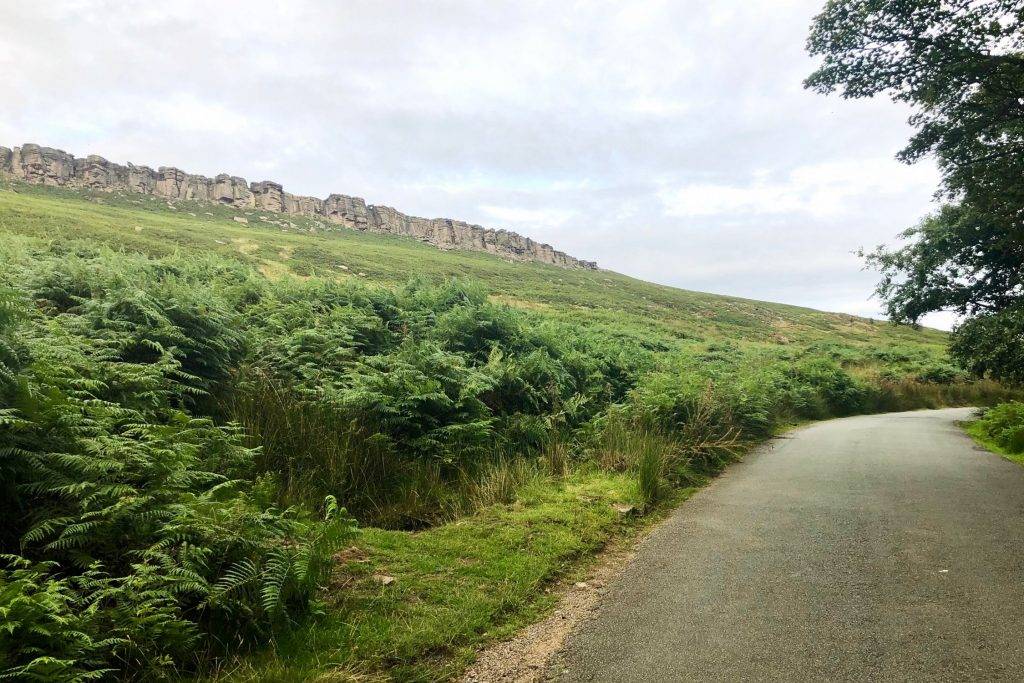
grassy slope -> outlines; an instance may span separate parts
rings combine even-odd
[[[850,344],[908,343],[941,349],[945,341],[943,332],[897,327],[848,315],[825,313],[806,308],[689,291],[653,284],[608,271],[568,270],[537,263],[512,263],[490,255],[471,252],[445,252],[407,238],[368,234],[339,228],[311,233],[312,220],[180,201],[172,210],[166,203],[139,196],[93,195],[18,185],[18,193],[0,191],[0,230],[44,237],[59,234],[95,239],[112,246],[156,255],[192,249],[219,253],[253,265],[272,278],[286,274],[355,277],[386,285],[397,285],[416,275],[436,278],[458,276],[484,283],[495,298],[510,305],[597,324],[646,329],[664,341],[729,339],[734,341],[780,343],[826,340]],[[260,216],[297,226],[293,229],[260,220]],[[231,220],[245,215],[248,226]]]
[[[239,211],[202,204],[179,203],[176,207],[138,196],[92,195],[19,186],[16,192],[0,191],[0,231],[44,238],[58,234],[95,240],[119,248],[157,255],[177,250],[214,251],[253,265],[270,277],[318,275],[362,278],[388,287],[416,275],[438,278],[456,275],[484,283],[495,298],[518,307],[635,334],[638,329],[654,343],[674,347],[724,339],[746,345],[837,343],[852,347],[915,346],[941,356],[945,335],[935,331],[901,328],[844,315],[663,287],[606,271],[569,271],[539,264],[513,264],[484,254],[440,251],[414,241],[339,229],[312,233],[313,220],[288,218],[295,228],[282,228],[280,216],[246,211],[249,226],[233,221]],[[460,670],[480,643],[506,635],[550,608],[551,600],[538,588],[573,569],[605,541],[651,520],[624,520],[610,507],[613,502],[638,502],[636,483],[630,476],[580,471],[561,481],[540,477],[520,493],[516,504],[495,506],[447,525],[415,533],[366,529],[338,578],[327,618],[280,641],[275,651],[238,659],[218,674],[227,679],[296,680],[325,676],[340,680],[441,680]],[[395,582],[384,587],[373,575],[395,576]],[[682,490],[667,502],[674,503],[690,493]]]

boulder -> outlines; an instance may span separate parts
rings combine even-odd
[[[336,194],[332,194],[324,201],[324,215],[335,223],[339,223],[347,227],[359,230],[365,230],[370,226],[369,219],[369,212],[365,203],[362,198]]]
[[[223,204],[238,207],[254,207],[253,197],[244,178],[237,177],[226,174],[219,174],[213,179],[210,199]]]
[[[263,181],[256,183],[251,183],[250,190],[253,196],[255,206],[260,209],[269,211],[280,212],[285,212],[285,205],[283,189],[281,185],[270,181]]]
[[[74,175],[78,185],[95,190],[112,191],[118,189],[123,189],[127,187],[129,169],[109,161],[97,155],[90,155],[84,158],[74,160]]]
[[[12,164],[13,175],[31,183],[55,186],[66,186],[74,176],[74,158],[69,154],[61,150],[28,143],[19,148],[14,147],[12,157]]]

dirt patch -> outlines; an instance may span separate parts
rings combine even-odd
[[[277,280],[289,273],[289,269],[284,265],[280,263],[272,261],[263,261],[258,267],[260,272],[267,278],[271,280]]]
[[[533,310],[542,311],[551,310],[553,307],[549,304],[542,302],[518,299],[512,296],[497,294],[493,294],[488,297],[491,302],[507,305],[511,307],[526,310]]]
[[[583,580],[568,581],[551,589],[560,595],[554,610],[547,618],[528,627],[510,639],[491,645],[479,653],[476,661],[459,680],[463,683],[532,683],[546,680],[548,667],[552,658],[563,646],[570,633],[591,615],[602,597],[606,594],[608,582],[621,572],[634,556],[635,549],[652,531],[653,527],[645,530],[640,536],[613,541],[599,556],[597,560],[588,570]]]
[[[233,238],[232,241],[235,245],[235,248],[240,252],[247,255],[250,255],[259,250],[259,244],[247,238]]]

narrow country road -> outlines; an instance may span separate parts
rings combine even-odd
[[[680,508],[641,545],[635,559],[610,587],[596,615],[572,635],[550,671],[563,681],[1024,680],[1024,469],[976,447],[955,424],[972,413],[968,408],[853,417],[814,424],[753,453]]]

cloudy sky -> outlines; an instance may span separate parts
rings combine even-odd
[[[450,217],[521,232],[611,269],[662,284],[876,316],[880,304],[869,298],[877,275],[863,271],[852,250],[888,241],[931,209],[938,174],[929,163],[907,168],[892,158],[910,134],[906,110],[887,101],[846,101],[805,92],[800,83],[815,65],[803,50],[807,27],[824,0],[695,0],[613,2],[443,1],[204,2],[136,3],[95,1],[41,2],[0,1],[0,145],[39,142],[80,155],[97,152],[115,161],[174,166],[208,175],[226,171],[254,180],[273,179],[300,194],[352,193],[415,215]]]

